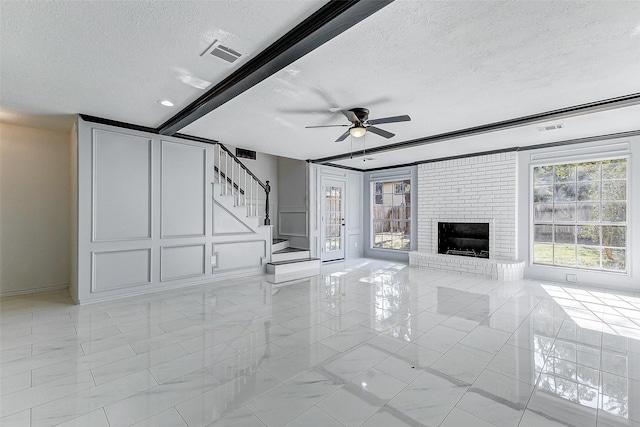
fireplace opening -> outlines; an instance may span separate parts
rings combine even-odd
[[[438,253],[443,254],[484,258],[489,258],[489,223],[468,223],[438,222]]]

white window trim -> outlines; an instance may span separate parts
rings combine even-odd
[[[409,222],[412,232],[409,245],[409,249],[395,249],[374,247],[374,239],[375,233],[373,224],[374,220],[375,190],[375,183],[380,182],[393,182],[409,180],[411,188],[411,209],[413,214],[414,197],[414,192],[413,190],[415,182],[410,171],[406,173],[396,174],[389,174],[371,175],[369,181],[369,191],[370,197],[368,202],[369,206],[369,250],[375,251],[395,253],[408,253],[412,251],[413,239],[413,227],[417,226],[417,221],[412,214]],[[395,185],[394,187],[394,193],[395,195]]]
[[[529,163],[529,193],[528,197],[529,211],[529,217],[528,228],[529,233],[528,264],[537,268],[566,269],[573,269],[581,271],[616,275],[619,276],[630,276],[631,272],[631,249],[630,240],[632,224],[630,220],[631,216],[631,205],[630,201],[631,193],[630,189],[631,185],[630,174],[631,156],[629,152],[627,143],[613,144],[599,148],[619,148],[619,153],[614,154],[609,151],[605,151],[600,154],[595,153],[583,154],[575,154],[576,149],[566,151],[575,153],[565,157],[560,153],[555,152],[551,161],[551,157],[541,156],[534,161],[534,155],[531,156],[532,160]],[[592,269],[576,266],[568,266],[534,263],[534,205],[533,200],[534,184],[534,168],[541,166],[551,166],[575,163],[614,160],[617,159],[625,159],[627,164],[626,173],[626,216],[625,257],[625,272],[601,269]]]

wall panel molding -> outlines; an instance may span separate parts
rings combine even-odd
[[[130,288],[134,286],[149,285],[151,282],[151,271],[152,267],[151,256],[151,248],[143,248],[141,249],[101,251],[93,251],[91,255],[91,292],[93,293],[123,288]]]
[[[217,242],[213,244],[213,253],[217,253],[217,267],[213,270],[216,272],[237,270],[245,268],[262,266],[263,258],[267,258],[267,241],[260,239],[255,240]]]
[[[207,155],[206,148],[190,143],[183,143],[161,140],[161,199],[160,230],[162,238],[199,237],[204,237],[206,232],[206,210],[207,174],[206,167]]]
[[[217,200],[213,200],[213,206],[212,231],[214,236],[237,235],[251,235],[256,233],[236,215],[224,207]]]
[[[93,129],[91,145],[91,232],[92,242],[127,241],[146,240],[151,239],[152,221],[152,139],[99,129]]]
[[[202,276],[206,274],[205,267],[205,258],[206,252],[204,243],[201,244],[166,246],[161,247],[160,256],[160,279],[162,282],[187,278]]]

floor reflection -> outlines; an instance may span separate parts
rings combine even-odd
[[[534,350],[540,357],[534,358],[535,368],[542,372],[538,386],[538,390],[586,407],[600,410],[623,419],[629,419],[629,401],[638,401],[640,396],[629,394],[629,366],[638,366],[640,355],[631,350],[640,350],[640,298],[608,292],[544,284],[542,288],[563,311],[567,315],[556,337],[534,334]],[[541,314],[534,312],[533,316]]]

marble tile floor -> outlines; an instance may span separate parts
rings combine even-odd
[[[411,268],[404,264],[366,259],[323,265],[322,275],[277,286],[258,276],[81,306],[74,306],[66,290],[0,299],[0,426],[157,426],[161,427],[230,426],[238,427],[315,426],[382,426],[503,427],[559,426],[640,427],[640,294],[532,280],[506,282]]]

